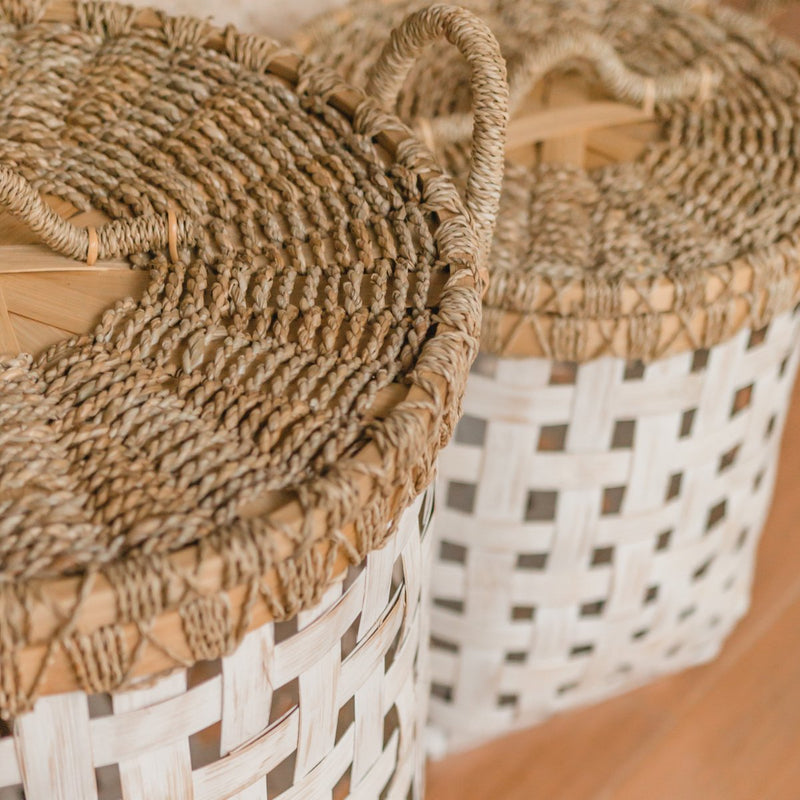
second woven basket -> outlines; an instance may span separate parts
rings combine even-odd
[[[720,7],[697,14],[675,4],[622,0],[611,2],[478,2],[468,5],[490,23],[507,57],[512,108],[504,194],[490,261],[491,281],[484,303],[482,351],[472,373],[454,442],[441,457],[441,495],[432,593],[433,723],[443,734],[439,749],[461,747],[713,657],[748,603],[757,542],[769,504],[781,433],[797,363],[800,210],[795,142],[800,131],[800,55],[757,22]],[[399,114],[414,124],[456,176],[464,175],[470,117],[466,72],[442,47],[417,66],[400,93]],[[372,69],[384,32],[414,3],[360,3],[319,20],[297,40],[307,51],[363,85],[382,77]]]

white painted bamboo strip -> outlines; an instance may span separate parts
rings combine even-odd
[[[599,442],[610,443],[614,421],[618,418],[614,403],[616,386],[620,383],[624,369],[624,363],[621,359],[603,358],[584,365],[578,372],[570,415],[570,421],[566,441],[566,447],[570,453],[595,452]]]
[[[11,737],[0,739],[0,787],[7,786],[13,786],[21,784],[22,780],[15,750],[15,740]]]
[[[299,710],[295,708],[273,725],[267,733],[220,759],[195,771],[193,777],[195,800],[221,800],[244,790],[253,783],[255,776],[264,776],[278,766],[294,752],[297,745]]]
[[[98,699],[93,706],[102,710],[107,701],[112,712],[91,717],[85,694],[55,696],[40,701],[33,713],[19,718],[15,737],[0,738],[0,757],[7,756],[10,764],[0,762],[0,789],[26,780],[27,800],[62,798],[92,800],[98,797],[95,770],[117,764],[123,800],[189,799],[196,800],[318,800],[323,797],[421,797],[423,748],[420,736],[426,709],[426,651],[421,648],[426,567],[421,561],[430,555],[430,542],[420,542],[420,510],[424,504],[421,498],[403,515],[387,544],[327,591],[318,605],[296,617],[297,631],[277,636],[272,623],[248,635],[237,652],[220,660],[218,674],[192,673],[193,688],[187,689],[187,671],[179,671],[152,684]],[[59,767],[52,777],[40,768],[48,758]],[[385,726],[390,719],[396,727],[384,745]],[[100,793],[99,800],[119,800],[119,795]],[[190,751],[190,740],[203,743],[203,750]],[[113,782],[102,780],[100,788],[113,790]],[[201,759],[192,772],[192,757]]]
[[[390,542],[383,548],[368,555],[369,570],[365,582],[363,608],[359,621],[358,634],[359,640],[370,631],[385,610],[385,599],[390,596],[392,577],[396,556],[394,543]],[[406,529],[400,528],[397,534],[398,544],[401,537],[405,538]],[[404,541],[400,547],[406,546]]]
[[[397,765],[397,749],[398,735],[395,731],[377,759],[370,767],[367,773],[357,779],[351,791],[350,800],[372,800],[380,795],[381,790],[386,784],[388,779]],[[404,781],[398,781],[398,785],[402,785]]]
[[[597,540],[597,523],[601,508],[602,500],[599,488],[573,490],[569,485],[561,493],[556,511],[555,526],[552,539],[547,550],[547,566],[556,573],[573,569],[575,564],[587,563],[591,560],[594,544]]]
[[[311,623],[296,635],[276,645],[274,665],[275,670],[274,679],[276,685],[283,685],[314,666],[318,654],[328,652],[335,647],[355,619],[363,605],[365,579],[363,571],[345,594],[329,611],[325,618]]]
[[[131,709],[93,720],[91,728],[92,750],[96,766],[104,766],[117,763],[126,758],[136,758],[146,754],[154,742],[167,741],[171,739],[186,738],[208,727],[220,719],[222,690],[220,677],[216,677],[182,693],[147,706]]]
[[[481,648],[498,648],[502,650],[508,649],[513,652],[518,651],[523,651],[528,647],[531,640],[530,626],[514,625],[508,622],[504,625],[487,629],[485,626],[466,619],[461,614],[445,611],[434,607],[432,614],[432,628],[436,633],[437,637],[444,641],[460,642],[469,642],[471,638],[479,637]],[[437,683],[440,676],[433,670]],[[467,643],[463,647],[470,647]]]
[[[527,440],[520,435],[517,426],[500,420],[493,420],[487,424],[486,437],[487,446],[483,450],[483,458],[480,466],[482,478],[479,484],[475,500],[475,511],[480,516],[490,512],[493,518],[504,519],[513,519],[518,516],[518,508],[523,504],[527,490],[525,479],[529,469],[530,448]]]
[[[382,703],[383,713],[387,714],[400,695],[404,686],[411,676],[416,677],[418,673],[415,669],[415,662],[427,658],[422,646],[423,654],[420,658],[420,649],[422,645],[419,635],[419,630],[415,625],[412,633],[402,640],[394,654],[391,665],[385,673],[384,690],[382,696]]]
[[[412,783],[416,746],[414,732],[421,734],[421,730],[418,730],[419,722],[417,716],[418,710],[416,688],[415,690],[416,677],[413,671],[406,671],[400,690],[395,697],[395,707],[397,711],[399,738],[397,752],[398,770],[401,774],[405,771],[411,773],[397,783],[394,795],[400,797],[400,787]]]
[[[678,410],[671,413],[645,417],[638,419],[636,425],[636,446],[633,450],[629,473],[624,482],[627,486],[624,502],[624,515],[628,516],[646,512],[650,509],[659,507],[665,501],[664,465],[681,463],[675,454],[680,448],[675,442],[675,431],[680,430],[681,414]],[[653,453],[659,453],[659,459],[653,458]]]
[[[295,774],[295,780],[291,788],[279,795],[279,800],[318,800],[323,797],[330,796],[330,791],[344,774],[352,759],[353,743],[353,728],[350,727],[323,760],[301,776]]]
[[[220,737],[220,751],[223,756],[254,739],[269,726],[273,689],[270,678],[272,670],[274,647],[274,626],[264,626],[247,635],[235,653],[222,660],[222,717]],[[231,796],[231,800],[267,800],[266,780],[261,781]]]
[[[355,728],[354,733],[354,755],[351,778],[352,782],[357,785],[363,781],[376,761],[380,759],[383,736],[384,718],[381,712],[382,705],[383,676],[373,672],[356,693],[354,699]]]
[[[474,372],[470,378],[470,407],[464,411],[484,419],[496,419],[543,424],[550,424],[563,419],[564,408],[568,406],[572,393],[571,387],[557,386],[551,387],[537,400],[532,397],[530,389],[524,386],[504,385],[498,390],[493,391],[495,379]]]
[[[403,595],[405,603],[401,638],[402,642],[410,635],[419,636],[419,622],[418,617],[420,604],[427,589],[425,578],[430,562],[429,554],[430,542],[430,534],[424,542],[417,536],[412,536],[411,525],[415,523],[407,519],[404,523],[406,530],[404,535],[408,542],[399,557],[404,573],[409,576],[403,588]],[[413,563],[423,564],[423,569],[411,569]]]
[[[145,754],[120,760],[119,769],[123,800],[193,800],[194,795],[192,781],[191,759],[188,739],[174,737],[170,740],[162,740],[157,748]],[[113,694],[112,700],[115,713],[140,709],[171,698],[182,696],[186,691],[186,672],[178,671],[147,688]]]
[[[338,686],[338,697],[337,702],[340,707],[351,697],[353,697],[360,686],[369,679],[369,675],[380,665],[380,661],[388,648],[397,635],[401,625],[404,612],[404,601],[393,601],[391,610],[371,633],[368,643],[359,644],[348,656],[342,665]]]
[[[97,794],[89,731],[90,722],[86,695],[77,692],[40,699],[32,712],[17,719],[15,723],[15,736],[21,776],[27,800],[97,800]]]
[[[341,659],[341,635],[327,651],[317,651],[314,664],[303,670],[299,677],[299,689],[301,710],[299,735],[295,774],[296,778],[305,775],[330,752],[335,740],[339,707],[337,701]]]

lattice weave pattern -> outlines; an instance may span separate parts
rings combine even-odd
[[[800,314],[784,314],[759,332],[742,331],[727,344],[647,364],[607,358],[579,366],[538,359],[514,360],[482,355],[474,367],[455,439],[440,458],[440,499],[433,573],[432,720],[454,749],[541,719],[554,712],[623,690],[658,675],[709,659],[747,607],[757,542],[770,500],[781,433],[799,357]]]
[[[116,800],[120,797],[154,800],[283,800],[294,798],[422,798],[422,731],[427,703],[426,631],[424,610],[431,540],[425,534],[431,515],[431,494],[404,513],[396,535],[325,593],[320,603],[290,622],[267,625],[249,634],[233,655],[171,674],[150,686],[110,695],[64,694],[40,699],[33,712],[17,718],[12,734],[0,739],[0,799],[5,800]]]

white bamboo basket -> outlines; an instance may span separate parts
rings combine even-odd
[[[203,662],[110,694],[65,693],[41,698],[31,713],[21,715],[0,737],[0,799],[5,800],[110,800],[148,798],[155,800],[333,798],[422,797],[424,782],[424,730],[428,682],[424,644],[428,629],[426,593],[430,555],[430,537],[425,535],[430,518],[432,494],[417,500],[402,516],[396,533],[385,547],[372,553],[327,590],[320,602],[289,621],[264,625],[247,634],[235,652],[218,660]]]
[[[423,732],[428,696],[428,527],[436,457],[451,436],[479,338],[481,277],[500,195],[507,98],[504,63],[488,26],[461,8],[438,5],[410,16],[387,41],[385,81],[374,89],[384,103],[421,50],[440,37],[450,38],[471,64],[476,101],[475,160],[466,201],[409,128],[374,99],[271,39],[212,27],[207,21],[90,0],[0,0],[0,635],[0,797],[30,800],[419,799],[423,792]]]
[[[578,365],[538,358],[516,359],[482,355],[472,374],[455,440],[442,454],[436,559],[433,567],[432,718],[446,739],[434,739],[435,748],[457,748],[631,688],[655,677],[709,661],[747,609],[759,536],[769,508],[783,426],[797,369],[800,315],[785,312],[757,333],[745,329],[724,344],[643,364],[609,357]]]
[[[432,751],[439,756],[712,658],[747,608],[758,539],[770,502],[781,432],[797,368],[800,196],[791,176],[799,165],[790,144],[800,129],[800,59],[794,46],[776,39],[760,22],[717,7],[693,13],[685,3],[499,1],[470,3],[494,30],[508,60],[512,107],[504,191],[490,262],[480,355],[472,371],[454,441],[441,456],[432,599]],[[441,48],[417,66],[400,94],[399,114],[412,122],[456,176],[463,173],[468,98],[462,68]],[[305,51],[365,86],[380,73],[373,66],[383,30],[414,3],[360,3],[321,18],[295,38]]]

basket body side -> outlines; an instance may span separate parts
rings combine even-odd
[[[390,541],[328,589],[320,603],[283,623],[269,623],[248,634],[234,654],[174,672],[142,687],[110,695],[90,695],[80,692],[42,697],[31,712],[15,719],[12,732],[0,739],[0,797],[58,800],[101,800],[119,797],[146,797],[156,800],[253,800],[301,796],[421,798],[424,787],[422,729],[427,709],[427,651],[422,644],[430,537],[426,535],[431,515],[430,493],[419,498],[404,513]]]
[[[748,606],[757,542],[769,508],[782,429],[797,368],[800,315],[789,312],[759,331],[743,330],[725,344],[645,364],[609,357],[578,365],[548,361],[481,356],[474,367],[457,436],[441,457],[439,503],[433,572],[432,657],[432,719],[440,749],[457,749],[538,721],[567,708],[593,702],[668,673],[711,659]]]

